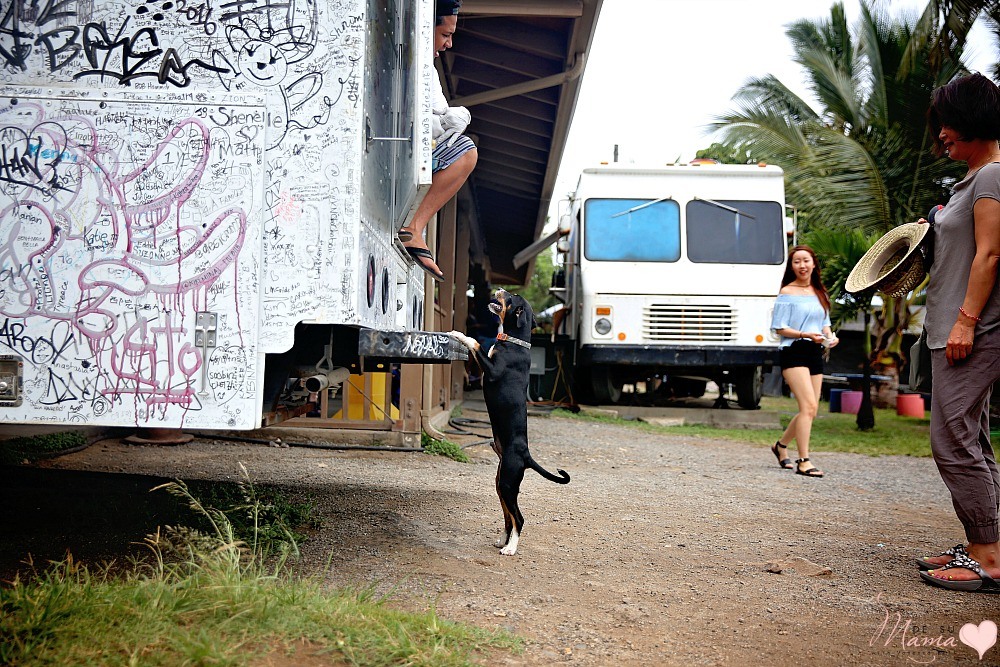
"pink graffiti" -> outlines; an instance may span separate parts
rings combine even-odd
[[[200,120],[191,118],[164,125],[162,136],[146,148],[128,142],[144,133],[121,132],[121,137],[97,129],[89,117],[68,114],[47,119],[41,105],[25,103],[0,114],[0,262],[0,316],[11,318],[41,317],[70,323],[89,348],[96,363],[106,364],[112,372],[100,374],[108,384],[100,390],[107,395],[133,394],[147,405],[192,405],[203,353],[194,347],[191,325],[196,311],[207,309],[208,290],[237,263],[247,232],[247,213],[237,206],[209,212],[195,208],[188,212],[187,204],[198,196],[210,154],[208,130]],[[122,304],[129,304],[139,317],[129,327],[121,320]]]

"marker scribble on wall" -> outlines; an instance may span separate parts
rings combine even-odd
[[[52,115],[38,101],[16,100],[0,116],[0,253],[0,351],[16,352],[47,373],[33,375],[47,386],[26,387],[26,393],[55,410],[75,409],[80,415],[103,413],[125,403],[138,420],[161,418],[172,405],[187,411],[200,409],[199,380],[209,349],[195,346],[195,313],[219,309],[211,290],[221,279],[238,280],[237,261],[246,241],[248,218],[243,204],[213,190],[222,172],[233,171],[233,162],[212,158],[209,127],[197,117],[175,118],[146,107],[147,114],[128,114],[124,105],[65,103],[70,109]],[[29,320],[46,322],[51,329],[40,336]],[[239,322],[229,321],[222,328],[240,332]]]

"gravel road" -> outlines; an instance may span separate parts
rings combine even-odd
[[[524,655],[489,657],[488,665],[805,665],[1000,664],[1000,648],[994,646],[982,658],[958,638],[963,624],[1000,620],[998,597],[938,590],[920,582],[912,557],[935,553],[963,539],[946,493],[930,458],[882,457],[816,452],[813,459],[828,475],[820,481],[779,469],[766,447],[646,432],[629,425],[533,416],[528,427],[534,456],[547,469],[563,468],[573,476],[570,485],[555,485],[529,471],[522,486],[521,507],[527,521],[518,555],[504,558],[493,545],[502,523],[494,488],[495,455],[484,445],[468,447],[472,465],[424,454],[289,448],[201,439],[181,447],[135,447],[108,441],[40,465],[70,475],[109,473],[192,479],[234,479],[242,461],[255,479],[311,496],[324,523],[303,546],[303,568],[320,570],[331,556],[330,585],[362,584],[393,593],[396,604],[421,608],[434,605],[442,617],[484,626],[502,626],[528,640]],[[72,546],[72,528],[34,512],[29,498],[18,523],[61,535]],[[285,440],[308,439],[317,430],[285,434]],[[482,439],[468,435],[456,441],[470,443]],[[55,486],[73,487],[72,477]]]

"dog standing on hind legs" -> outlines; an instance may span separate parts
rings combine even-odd
[[[515,555],[524,523],[517,499],[526,468],[531,468],[547,479],[562,484],[570,483],[570,475],[558,468],[559,476],[547,471],[534,461],[528,448],[527,429],[527,395],[530,365],[530,338],[535,321],[531,307],[522,297],[497,289],[489,309],[500,318],[500,330],[495,343],[486,355],[477,341],[458,331],[448,333],[469,348],[483,372],[483,390],[494,436],[492,447],[499,457],[496,479],[496,487],[504,517],[504,534],[496,543],[503,555]]]

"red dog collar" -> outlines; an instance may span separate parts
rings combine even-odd
[[[515,338],[511,337],[504,333],[500,333],[496,336],[498,341],[507,341],[527,349],[531,349],[531,344],[522,340]]]

